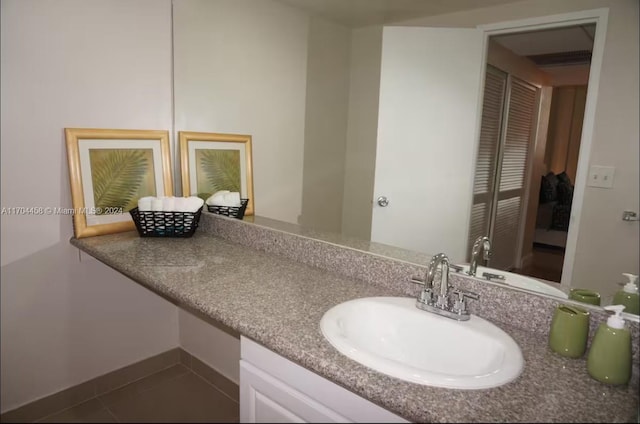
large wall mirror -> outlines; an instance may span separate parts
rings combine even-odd
[[[490,236],[493,254],[489,267],[540,280],[562,298],[574,287],[599,291],[604,306],[624,281],[621,272],[638,273],[638,222],[621,220],[624,209],[638,212],[638,144],[637,91],[616,86],[637,80],[637,66],[624,75],[615,75],[634,48],[637,59],[637,40],[609,54],[605,35],[619,36],[624,26],[619,17],[609,22],[606,11],[597,17],[561,5],[543,15],[570,12],[578,15],[565,22],[510,29],[498,23],[539,17],[529,3],[511,8],[509,0],[487,0],[484,9],[465,10],[466,2],[453,1],[437,6],[424,1],[406,2],[394,10],[392,1],[365,8],[349,0],[330,2],[319,0],[173,0],[174,92],[174,130],[252,135],[256,222],[298,224],[309,229],[341,235],[355,245],[391,246],[385,254],[423,263],[429,255],[444,251],[456,264],[468,263],[471,243],[480,235]],[[616,166],[614,186],[609,189],[586,184],[595,164],[599,173]],[[630,111],[629,120],[615,125],[607,121],[620,114],[611,108],[608,91],[623,92],[619,108]],[[629,141],[605,140],[616,135]]]

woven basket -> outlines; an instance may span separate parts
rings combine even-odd
[[[212,205],[207,205],[209,212],[213,213],[227,216],[239,219],[243,219],[245,212],[249,199],[241,199],[241,206],[237,207],[233,207]]]
[[[141,237],[191,237],[194,233],[198,226],[202,210],[202,207],[195,212],[179,212],[157,211],[140,211],[137,207],[129,211],[132,217],[136,227]]]

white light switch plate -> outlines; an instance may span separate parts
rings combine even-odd
[[[612,188],[613,184],[615,171],[615,167],[603,166],[597,166],[595,165],[590,168],[588,179],[588,186],[593,187],[608,188]]]

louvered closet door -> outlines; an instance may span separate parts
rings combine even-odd
[[[520,227],[527,172],[528,159],[533,139],[534,122],[537,115],[537,88],[523,81],[510,76],[507,85],[507,110],[505,122],[504,137],[499,155],[499,169],[496,185],[498,189],[494,199],[495,217],[490,228],[493,255],[489,266],[499,269],[510,269],[515,267],[517,258]]]
[[[480,138],[475,172],[469,236],[467,254],[470,255],[471,247],[478,236],[489,235],[497,165],[503,115],[503,110],[507,81],[507,74],[489,65],[486,71]]]

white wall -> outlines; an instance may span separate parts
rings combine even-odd
[[[298,10],[270,0],[174,0],[174,26],[175,122],[176,130],[247,134],[252,134],[255,210],[258,215],[296,223],[301,212],[302,192],[307,50],[308,17]]]
[[[371,234],[372,204],[375,171],[378,119],[382,41],[382,27],[371,27],[352,30],[350,72],[349,101],[344,192],[342,218],[342,233],[369,241]]]
[[[404,25],[419,25],[473,27],[477,25],[605,7],[609,8],[609,16],[595,117],[593,140],[590,158],[590,165],[616,166],[616,171],[613,189],[586,188],[583,205],[573,273],[572,285],[596,289],[606,296],[619,288],[613,282],[622,282],[621,272],[639,273],[640,244],[638,223],[623,222],[621,218],[623,210],[640,211],[639,138],[639,80],[639,40],[638,19],[640,3],[636,0],[526,0],[516,3],[406,21]]]
[[[313,16],[310,20],[308,40],[304,151],[303,173],[302,214],[299,220],[300,224],[311,228],[340,233],[342,224],[343,194],[345,171],[345,158],[347,138],[347,124],[349,100],[349,76],[351,45],[351,30],[338,24]]]
[[[71,207],[71,203],[63,131],[65,127],[171,129],[171,12],[169,0],[93,0],[2,0],[1,19],[1,207],[32,206]],[[73,234],[71,216],[12,216],[2,215],[1,296],[1,402],[3,412],[131,363],[178,346],[177,308],[97,261],[89,259],[79,263],[78,251],[67,242]]]
[[[179,309],[179,328],[180,346],[185,350],[237,384],[239,383],[240,340],[224,331],[208,323],[202,319],[186,311]]]

